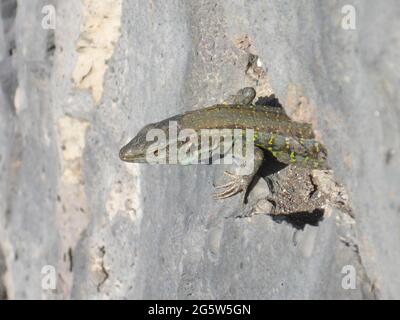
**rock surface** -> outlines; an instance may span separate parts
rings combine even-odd
[[[90,299],[157,299],[319,299],[400,298],[400,278],[397,273],[400,262],[400,157],[400,95],[400,7],[396,1],[351,1],[355,14],[355,30],[346,28],[350,10],[344,1],[252,1],[250,6],[244,1],[186,1],[2,0],[0,7],[0,298]],[[347,189],[353,217],[335,208],[326,208],[322,222],[298,229],[286,221],[278,221],[265,214],[236,218],[242,209],[238,197],[215,203],[211,197],[213,181],[224,169],[220,166],[149,166],[122,163],[118,157],[119,148],[137,133],[142,126],[178,113],[223,101],[227,96],[248,85],[255,86],[260,96],[274,93],[293,118],[312,122],[320,139],[327,146],[336,179]],[[343,289],[346,272],[356,272],[356,289]],[[257,194],[268,193],[264,180],[255,189]]]

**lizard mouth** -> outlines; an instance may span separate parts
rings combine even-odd
[[[126,162],[141,163],[146,163],[146,157],[142,154],[134,154],[128,150],[130,149],[125,146],[120,149],[119,156],[121,160]]]

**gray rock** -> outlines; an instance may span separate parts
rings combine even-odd
[[[398,276],[400,229],[399,93],[400,55],[398,33],[400,29],[400,8],[396,1],[355,1],[356,30],[342,28],[343,2],[294,1],[290,2],[256,0],[245,6],[244,1],[123,1],[122,18],[118,16],[118,1],[102,15],[88,15],[80,1],[4,0],[0,7],[0,298],[148,299],[329,299],[400,298],[400,280]],[[239,196],[218,202],[211,199],[214,177],[222,174],[224,166],[149,166],[122,163],[118,157],[119,148],[137,133],[143,125],[186,111],[220,102],[239,89],[250,85],[256,87],[259,96],[274,93],[293,119],[311,121],[319,137],[329,150],[330,163],[336,178],[347,190],[353,215],[327,205],[322,222],[298,229],[285,221],[278,221],[265,214],[239,217],[243,209]],[[42,28],[47,5],[55,5],[56,29]],[[358,275],[355,289],[346,289],[346,271]],[[261,187],[268,193],[265,182],[260,182],[252,199],[262,197]],[[116,40],[100,44],[95,40],[115,36],[119,25],[120,35]],[[84,25],[90,21],[100,22],[98,29],[88,31]]]

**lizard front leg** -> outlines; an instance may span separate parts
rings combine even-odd
[[[243,192],[243,202],[245,202],[247,194],[248,188],[251,184],[254,178],[258,171],[261,166],[264,159],[264,154],[263,150],[257,147],[254,147],[254,162],[253,171],[247,175],[243,175],[235,174],[225,170],[224,174],[229,177],[230,177],[230,181],[224,184],[214,187],[217,189],[225,189],[221,191],[214,193],[214,199],[224,199],[235,195],[240,192]]]

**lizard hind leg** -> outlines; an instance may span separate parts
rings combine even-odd
[[[229,96],[223,103],[223,104],[230,105],[251,105],[256,95],[256,90],[252,87],[246,87],[241,89],[235,94]]]
[[[233,102],[235,104],[246,105],[250,105],[253,101],[256,95],[256,92],[254,88],[250,87],[246,87],[241,89],[234,95]]]

